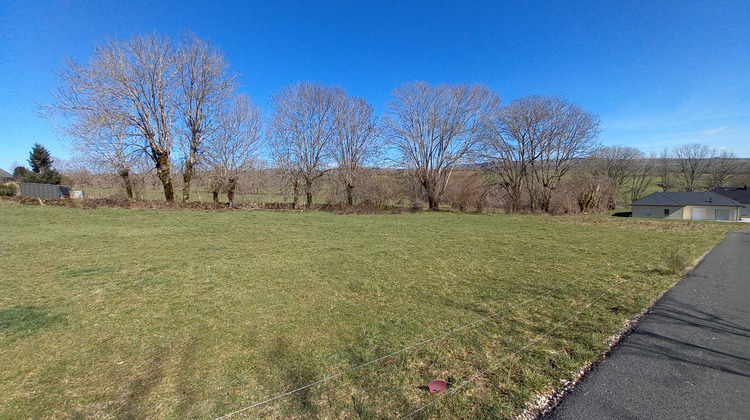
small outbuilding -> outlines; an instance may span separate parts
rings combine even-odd
[[[70,197],[70,191],[69,187],[61,185],[31,183],[21,182],[19,185],[19,195],[21,196],[46,199],[58,199],[64,197]]]
[[[748,217],[748,207],[750,207],[750,189],[749,191],[746,184],[741,187],[714,187],[707,192],[712,192],[723,196],[733,200],[739,203],[743,206],[741,210],[741,217]]]
[[[742,205],[738,202],[713,192],[670,192],[658,191],[635,201],[631,205],[633,217],[687,220],[707,220],[730,221],[739,221]]]

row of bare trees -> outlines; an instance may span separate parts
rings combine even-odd
[[[724,186],[739,172],[735,154],[725,149],[711,149],[704,145],[693,143],[662,152],[661,158],[666,165],[670,165],[670,160],[676,165],[679,175],[677,184],[683,191],[697,191],[703,189]],[[668,176],[662,176],[662,185],[666,190],[674,187]],[[669,172],[665,169],[663,173]]]
[[[62,116],[61,129],[73,140],[73,147],[78,157],[118,173],[122,178],[128,197],[134,198],[130,173],[144,158],[151,161],[167,201],[174,201],[175,195],[172,178],[175,162],[182,173],[182,199],[189,202],[191,185],[197,167],[211,174],[214,197],[225,190],[232,202],[239,173],[258,160],[258,152],[266,137],[275,164],[284,170],[294,184],[295,204],[303,180],[308,204],[312,202],[314,182],[335,166],[346,186],[349,203],[353,203],[353,189],[360,170],[373,153],[379,129],[373,108],[360,98],[350,97],[343,90],[314,83],[299,83],[274,94],[272,100],[273,115],[267,133],[262,109],[245,96],[237,93],[237,75],[230,72],[228,62],[218,48],[190,33],[183,33],[178,41],[160,35],[138,35],[126,40],[109,41],[98,45],[88,63],[83,65],[69,61],[65,72],[60,73],[61,87],[53,94],[54,102],[40,108],[43,115],[49,117]]]
[[[584,157],[596,149],[600,122],[598,117],[559,97],[530,96],[513,101],[498,112],[486,137],[485,157],[490,164],[489,168],[497,178],[508,199],[506,209],[514,213],[522,209],[522,192],[528,193],[532,211],[549,212],[553,192],[558,188],[562,179],[570,170],[578,158]]]
[[[596,148],[581,165],[581,170],[577,176],[580,210],[589,211],[598,208],[612,208],[617,204],[626,205],[644,196],[648,189],[657,181],[657,186],[664,190],[699,191],[731,184],[740,173],[741,167],[735,155],[727,150],[716,150],[700,144],[693,143],[670,149],[665,149],[658,155],[653,153],[648,156],[636,148],[625,146],[613,146]]]
[[[530,154],[522,162],[524,182],[534,198],[534,209],[547,210],[550,193],[565,173],[571,159],[586,153],[597,133],[598,119],[559,98],[531,97],[501,108],[499,96],[482,85],[435,86],[421,82],[406,84],[394,91],[386,116],[381,123],[365,100],[347,95],[341,88],[314,83],[297,83],[271,95],[271,116],[266,130],[261,109],[237,92],[238,80],[219,48],[186,31],[176,40],[161,35],[136,35],[127,40],[113,40],[97,45],[88,64],[68,62],[52,104],[42,107],[45,116],[62,116],[61,129],[72,138],[78,155],[107,166],[121,176],[129,197],[133,197],[130,175],[134,166],[144,158],[151,162],[168,202],[176,199],[172,178],[175,164],[181,170],[183,201],[189,201],[191,185],[196,168],[211,172],[214,195],[224,189],[232,201],[238,173],[258,158],[258,150],[264,145],[275,166],[285,171],[296,201],[303,190],[310,205],[317,180],[332,170],[346,192],[346,203],[353,204],[360,171],[381,151],[389,146],[393,151],[388,157],[412,171],[432,210],[438,207],[455,168],[475,161],[488,138],[497,152],[483,155],[501,168],[500,160],[515,159],[506,152],[511,141]],[[533,120],[522,120],[531,112]],[[512,124],[527,125],[510,129]]]
[[[354,189],[363,168],[375,155],[379,137],[379,125],[372,106],[360,98],[348,96],[342,88],[330,87],[317,83],[298,83],[273,94],[271,98],[272,114],[268,138],[272,158],[276,166],[282,169],[293,186],[294,204],[298,204],[302,181],[308,206],[313,203],[314,183],[334,168],[338,180],[345,186],[347,204],[354,204]]]
[[[392,150],[388,158],[410,171],[430,209],[438,209],[452,175],[457,169],[482,163],[503,180],[502,186],[515,203],[509,210],[520,210],[520,191],[523,187],[532,198],[532,210],[549,211],[552,194],[576,158],[584,157],[595,148],[599,124],[598,118],[561,98],[537,96],[523,98],[503,107],[499,96],[484,86],[463,84],[452,86],[413,82],[395,89],[384,119],[379,125],[371,107],[361,99],[347,96],[343,90],[314,83],[302,83],[291,86],[273,95],[269,141],[274,163],[285,171],[293,188],[296,205],[302,187],[306,193],[307,203],[311,205],[315,182],[332,169],[345,189],[347,204],[353,204],[355,186],[362,169],[376,155],[379,148],[386,147]]]
[[[133,197],[130,173],[140,160],[150,160],[162,185],[165,199],[173,202],[175,198],[172,177],[175,162],[180,168],[183,180],[183,201],[190,201],[190,188],[196,166],[202,161],[224,176],[219,182],[232,190],[232,173],[244,168],[252,159],[262,132],[261,120],[262,111],[247,98],[237,93],[237,75],[229,71],[229,65],[219,48],[186,31],[176,40],[160,35],[136,35],[127,40],[108,41],[97,45],[88,64],[79,64],[71,60],[60,74],[61,86],[53,95],[53,103],[40,107],[40,112],[47,117],[63,117],[60,126],[63,132],[73,139],[73,148],[80,157],[113,170],[122,177],[128,196]]]
[[[438,209],[455,171],[468,168],[485,170],[482,180],[502,191],[506,209],[512,212],[524,210],[549,212],[553,196],[572,170],[579,169],[575,178],[577,199],[582,212],[640,198],[656,176],[661,178],[663,189],[672,188],[672,166],[679,166],[684,190],[692,191],[708,176],[712,185],[721,185],[731,174],[732,154],[717,153],[699,145],[687,145],[649,158],[630,146],[598,147],[599,117],[560,97],[535,95],[517,99],[504,106],[498,94],[481,85],[433,85],[423,82],[407,83],[394,90],[385,116],[380,120],[366,100],[348,95],[343,89],[310,82],[296,83],[270,95],[270,118],[264,118],[263,109],[238,92],[238,76],[230,71],[228,62],[217,47],[186,31],[177,40],[158,35],[138,35],[97,45],[88,64],[68,62],[52,104],[40,108],[45,116],[61,116],[61,129],[72,138],[77,155],[120,175],[128,196],[133,199],[131,172],[148,160],[160,182],[166,201],[175,201],[173,173],[181,172],[182,200],[188,202],[195,173],[207,174],[215,201],[225,191],[232,204],[239,177],[266,155],[283,175],[297,205],[303,192],[309,206],[320,180],[327,175],[338,183],[348,204],[354,204],[367,167],[388,161],[389,165],[407,169],[430,209]]]

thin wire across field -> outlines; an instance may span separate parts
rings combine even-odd
[[[574,314],[548,331],[486,369],[457,386],[442,394],[428,403],[407,414],[404,418],[410,417],[442,399],[453,394],[465,386],[503,363],[514,356],[535,344],[588,309],[596,302],[601,299],[624,281],[614,270],[613,266],[604,260],[605,264],[566,283],[506,308],[427,339],[402,348],[381,357],[377,358],[308,384],[226,414],[216,418],[215,420],[225,419],[315,386],[343,376],[360,369],[410,350],[449,336],[463,330],[494,318],[535,301],[574,284],[599,272],[608,268],[612,270],[618,280],[615,284]],[[619,261],[614,265],[621,265],[653,251],[649,251],[634,255],[627,259]]]

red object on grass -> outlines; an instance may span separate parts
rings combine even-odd
[[[428,386],[430,393],[430,394],[434,394],[435,391],[437,391],[439,396],[447,386],[447,382],[442,380],[436,379],[429,382]]]

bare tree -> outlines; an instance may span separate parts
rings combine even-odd
[[[140,137],[140,151],[153,162],[167,201],[174,201],[174,189],[172,181],[172,155],[176,137],[182,150],[183,176],[183,200],[188,201],[193,172],[204,141],[216,128],[217,115],[237,86],[236,76],[228,72],[228,64],[219,49],[186,31],[177,44],[168,37],[156,35],[136,35],[127,40],[115,40],[102,43],[95,47],[92,58],[83,66],[69,60],[66,71],[60,74],[62,86],[53,96],[56,103],[45,108],[47,114],[62,113],[68,120],[67,133],[88,133],[87,141],[91,146],[95,136],[91,133],[121,125],[120,132]],[[112,136],[97,136],[103,140]],[[104,117],[117,122],[106,122]]]
[[[664,148],[661,152],[658,159],[658,164],[655,168],[656,174],[660,181],[660,185],[663,191],[669,191],[673,186],[671,181],[672,175],[672,155],[669,149]]]
[[[416,82],[403,85],[393,91],[386,120],[386,136],[391,144],[395,146],[402,166],[413,169],[415,177],[427,198],[430,210],[437,210],[441,199],[454,169],[474,152],[483,129],[500,105],[500,97],[482,85],[468,86],[464,84],[453,86],[444,85],[432,86],[424,82]]]
[[[725,186],[725,184],[729,184],[738,171],[736,157],[734,153],[727,150],[722,150],[717,154],[715,155],[709,170],[709,188]]]
[[[210,43],[202,40],[193,33],[184,32],[181,37],[181,43],[176,53],[177,82],[181,98],[178,110],[182,123],[179,130],[179,143],[182,154],[183,178],[183,201],[189,201],[191,182],[195,165],[197,164],[201,149],[206,140],[217,128],[222,108],[237,88],[237,75],[229,72],[229,64],[219,49]]]
[[[274,165],[279,172],[280,191],[287,191],[286,187],[291,186],[291,190],[293,198],[293,208],[299,208],[299,199],[301,192],[301,183],[302,177],[298,165],[292,159],[290,150],[282,142],[282,140],[269,135],[268,138],[271,154],[271,158]]]
[[[342,90],[335,90],[333,97],[334,114],[333,119],[335,137],[330,144],[330,153],[333,157],[337,165],[336,174],[345,187],[347,204],[354,205],[354,189],[363,166],[375,153],[375,147],[377,146],[378,132],[377,118],[374,114],[373,107],[363,99],[356,97],[350,97]]]
[[[570,195],[574,195],[579,211],[585,213],[598,213],[606,211],[611,208],[611,204],[614,200],[617,193],[615,185],[610,178],[594,170],[590,170],[590,167],[598,164],[601,162],[589,161],[584,161],[582,167],[572,172],[568,186],[572,191]]]
[[[129,132],[126,124],[115,116],[105,116],[97,122],[90,121],[75,123],[68,126],[68,134],[74,138],[73,149],[79,159],[100,168],[104,168],[117,174],[122,180],[128,199],[134,200],[133,183],[131,177],[131,172],[136,160],[143,157],[142,150],[135,142],[135,137]]]
[[[336,134],[334,123],[334,96],[335,90],[318,83],[305,82],[290,86],[271,96],[272,117],[270,132],[272,153],[277,166],[284,169],[287,174],[292,174],[296,198],[299,191],[299,181],[304,180],[305,190],[308,207],[312,204],[314,183],[330,170],[329,145],[334,139]]]
[[[625,146],[612,146],[608,147],[601,147],[591,154],[591,158],[594,162],[594,174],[603,174],[609,179],[616,190],[615,196],[618,200],[622,199],[629,203],[641,197],[654,177],[654,156],[648,158],[638,149]]]
[[[235,96],[225,109],[217,118],[217,126],[206,145],[205,158],[207,165],[215,176],[212,181],[213,185],[214,201],[218,202],[218,192],[221,187],[226,189],[230,206],[234,205],[235,191],[240,174],[250,168],[260,146],[263,129],[263,114],[260,107],[252,103],[247,96]]]
[[[110,113],[111,109],[95,102],[84,103],[74,92],[60,92],[65,94],[64,101],[59,101],[56,106],[48,106],[42,109],[42,116],[53,116],[59,112],[73,116],[67,123],[58,126],[58,130],[64,135],[72,139],[71,145],[77,160],[98,172],[102,170],[113,171],[122,179],[127,196],[130,200],[134,200],[132,180],[130,176],[133,162],[143,155],[142,150],[126,121],[122,119],[119,113]],[[97,100],[102,98],[93,98]]]
[[[711,166],[713,158],[713,153],[707,146],[694,143],[674,148],[674,155],[682,177],[684,191],[694,191],[698,190],[701,179],[708,171]]]
[[[653,181],[656,174],[656,156],[652,153],[647,159],[641,152],[641,158],[634,160],[626,179],[626,186],[629,193],[629,204],[642,197],[649,186]]]
[[[92,57],[86,65],[79,65],[72,61],[67,62],[67,70],[59,74],[63,85],[53,94],[54,104],[42,108],[49,115],[62,114],[74,123],[84,123],[88,121],[97,121],[92,115],[100,116],[108,115],[135,131],[143,139],[142,148],[154,164],[167,201],[174,201],[174,192],[171,175],[171,152],[174,135],[173,123],[177,101],[175,58],[174,47],[170,38],[157,35],[136,35],[125,41],[107,41],[96,46]]]
[[[606,175],[620,191],[624,186],[637,161],[644,158],[643,153],[637,149],[632,147],[616,145],[618,146],[601,147],[597,149],[591,154],[591,158],[596,161],[599,171]]]
[[[599,118],[562,98],[536,95],[514,100],[496,114],[493,132],[503,138],[495,149],[503,152],[497,154],[495,165],[505,168],[505,173],[512,176],[512,188],[517,189],[518,184],[522,181],[531,199],[532,210],[549,212],[552,193],[558,186],[564,175],[569,171],[574,160],[587,155],[596,148],[600,122]],[[521,174],[523,179],[519,181]]]
[[[521,211],[521,203],[524,184],[527,178],[528,164],[531,157],[530,143],[525,140],[525,134],[521,132],[521,127],[506,112],[505,106],[492,120],[486,135],[482,155],[487,162],[486,169],[490,170],[498,179],[497,184],[505,194],[505,210],[512,213]]]

